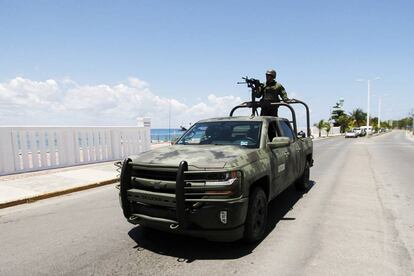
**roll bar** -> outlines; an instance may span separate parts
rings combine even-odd
[[[311,137],[310,120],[310,113],[308,105],[302,101],[296,99],[292,99],[287,102],[274,102],[269,104],[274,107],[277,108],[280,106],[285,106],[291,111],[292,115],[294,129],[296,136],[297,134],[297,126],[296,115],[295,111],[291,105],[294,104],[300,104],[304,106],[306,111],[307,125],[307,137]],[[229,116],[232,117],[234,112],[238,109],[243,108],[253,108],[251,109],[256,111],[254,112],[253,110],[252,116],[258,115],[257,112],[257,107],[262,107],[260,102],[244,102],[239,105],[235,106],[231,111]]]

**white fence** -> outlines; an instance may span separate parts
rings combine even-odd
[[[146,119],[146,123],[139,127],[48,127],[40,126],[16,127],[12,126],[8,127],[0,127],[0,175],[4,175],[12,173],[32,171],[83,164],[94,163],[121,159],[129,155],[136,154],[150,149],[150,124]]]
[[[329,132],[329,136],[328,134],[326,130],[327,129],[321,129],[321,137],[332,136],[334,136],[341,135],[340,131],[340,127],[331,127],[330,131]],[[317,127],[313,126],[312,128],[311,126],[311,132],[314,137],[319,137],[319,129]]]

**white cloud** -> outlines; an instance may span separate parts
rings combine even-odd
[[[68,77],[58,80],[36,81],[19,77],[0,84],[0,124],[22,124],[29,125],[33,124],[56,125],[136,125],[136,118],[145,116],[152,117],[152,127],[167,127],[171,119],[171,126],[187,125],[204,118],[222,116],[227,116],[232,107],[242,102],[241,98],[233,96],[220,97],[212,94],[203,99],[197,99],[198,103],[190,106],[172,98],[166,98],[156,95],[152,92],[148,83],[136,78],[129,78],[127,82],[114,85],[103,84],[97,85],[80,85]]]

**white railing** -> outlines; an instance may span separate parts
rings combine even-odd
[[[327,133],[326,129],[321,129],[321,137],[332,136],[334,136],[341,135],[340,131],[340,127],[331,127],[329,134]],[[312,126],[314,127],[311,127],[311,132],[314,137],[319,137],[319,130],[316,126]]]
[[[146,123],[138,127],[60,127],[38,126],[29,126],[25,127],[19,126],[0,127],[0,175],[4,175],[12,173],[32,171],[76,165],[123,159],[127,156],[139,153],[150,149],[150,121],[146,119]]]

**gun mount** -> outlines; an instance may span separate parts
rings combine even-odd
[[[260,96],[260,88],[264,86],[258,79],[248,78],[247,76],[242,78],[242,79],[246,81],[242,82],[237,82],[237,84],[247,84],[248,88],[252,89],[251,90],[251,103],[250,107],[252,108],[252,116],[257,115],[257,108],[258,106],[256,101],[256,97]]]

